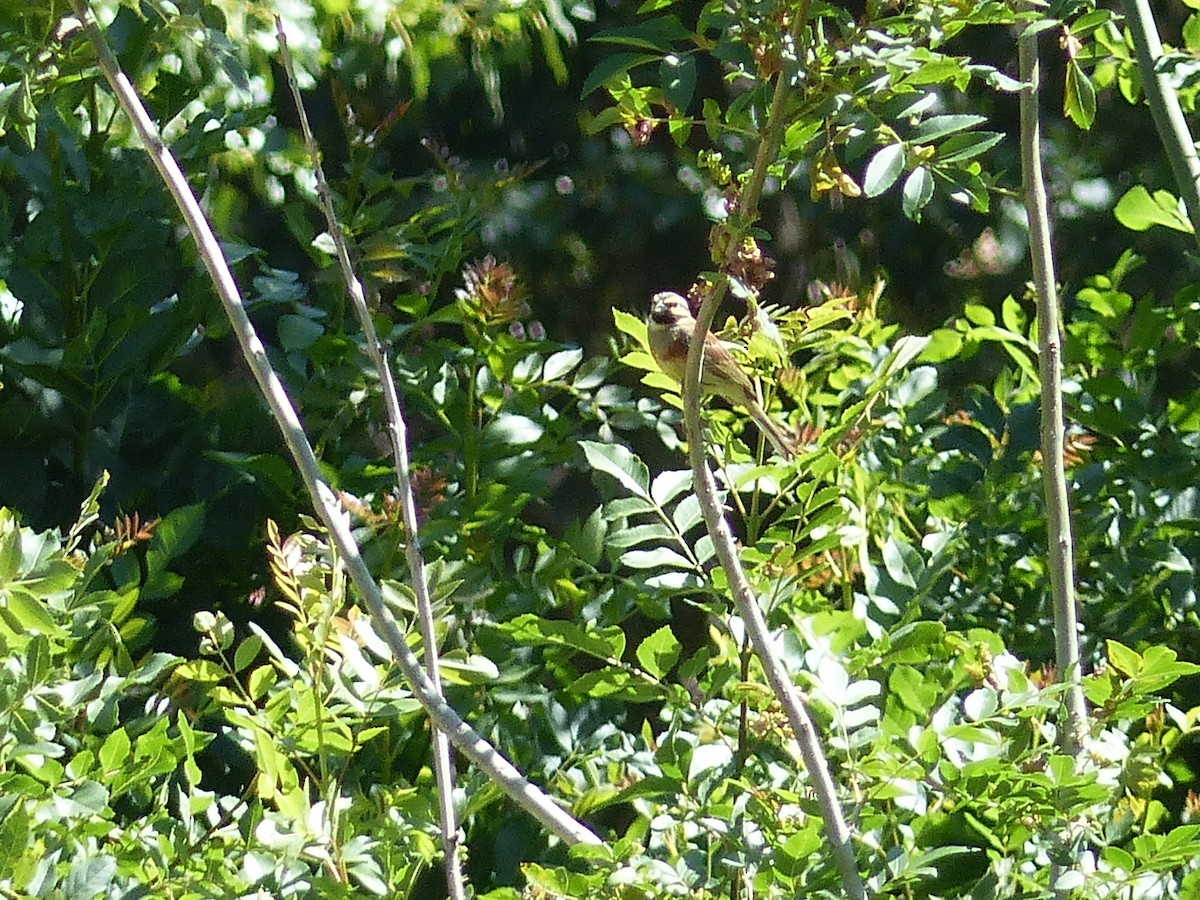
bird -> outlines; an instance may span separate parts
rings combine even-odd
[[[704,356],[701,377],[701,389],[704,394],[716,394],[746,410],[778,453],[785,458],[792,458],[796,452],[795,442],[770,417],[762,407],[750,378],[717,337],[708,332],[705,337]],[[653,357],[663,372],[679,383],[683,383],[689,349],[697,324],[684,297],[672,291],[662,291],[652,298],[647,326],[649,346]]]

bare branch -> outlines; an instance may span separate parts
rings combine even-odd
[[[1056,654],[1059,677],[1067,687],[1065,698],[1066,724],[1058,730],[1062,752],[1078,757],[1088,732],[1087,711],[1082,688],[1074,577],[1073,546],[1065,472],[1063,400],[1061,378],[1061,329],[1053,260],[1048,208],[1041,164],[1039,110],[1040,71],[1037,47],[1037,31],[1029,27],[1018,39],[1020,77],[1024,85],[1020,99],[1022,175],[1037,307],[1041,395],[1041,451],[1047,515],[1048,558],[1055,625]],[[1066,869],[1058,861],[1050,868],[1052,889]],[[1055,889],[1056,896],[1067,897],[1071,891]]]
[[[281,59],[298,113],[302,132],[313,166],[319,197],[344,281],[363,334],[366,350],[380,380],[398,485],[401,513],[406,535],[405,548],[424,648],[425,670],[435,691],[442,696],[437,639],[424,558],[419,542],[419,528],[412,484],[406,427],[387,354],[378,339],[362,285],[355,273],[320,160],[320,152],[307,118],[281,18],[276,15],[275,20]],[[459,828],[453,801],[454,775],[449,739],[435,724],[432,730],[432,750],[449,900],[466,900],[465,880],[459,848]]]
[[[249,367],[272,412],[313,503],[367,607],[415,694],[436,727],[445,733],[460,750],[520,806],[566,843],[602,844],[601,840],[531,783],[445,702],[404,640],[404,636],[388,610],[380,590],[360,554],[349,527],[348,517],[339,509],[333,492],[322,478],[318,463],[287,393],[273,369],[241,301],[240,294],[217,241],[179,166],[160,138],[159,131],[118,64],[85,0],[70,0],[97,55],[99,66],[182,214],[215,287]]]
[[[727,289],[728,279],[722,275],[707,294],[697,314],[697,323],[690,347],[683,389],[684,415],[694,487],[719,561],[726,573],[736,609],[744,621],[747,635],[763,666],[768,681],[788,716],[822,813],[826,831],[847,897],[857,900],[866,896],[850,841],[850,833],[821,743],[803,700],[776,651],[761,608],[745,574],[707,462],[700,415],[700,385],[704,342],[719,304]],[[779,73],[767,118],[766,129],[758,147],[751,174],[739,203],[740,220],[735,225],[729,243],[729,263],[757,215],[757,208],[768,170],[777,153],[785,121],[784,112],[788,96],[789,73],[785,69]],[[800,46],[797,55],[803,64],[804,51],[801,39],[806,29],[808,2],[804,0],[790,30]]]

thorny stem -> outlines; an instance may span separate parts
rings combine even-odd
[[[684,415],[694,487],[719,561],[726,573],[736,608],[745,625],[746,633],[762,663],[766,677],[788,717],[820,807],[826,831],[846,895],[854,900],[866,897],[850,840],[850,834],[820,741],[804,703],[774,647],[762,610],[743,570],[728,521],[724,517],[713,475],[707,464],[700,414],[700,386],[703,346],[717,308],[726,291],[729,279],[723,273],[705,297],[697,314],[697,323],[690,347],[683,389]],[[784,112],[788,98],[788,72],[779,71],[763,135],[756,152],[753,167],[739,201],[739,218],[730,230],[728,250],[722,267],[722,274],[739,249],[755,217],[769,167],[777,153],[785,122]],[[802,68],[805,60],[804,34],[807,28],[809,0],[804,0],[789,29],[797,42],[797,58]]]

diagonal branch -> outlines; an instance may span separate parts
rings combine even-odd
[[[114,56],[86,0],[70,1],[97,55],[99,66],[181,213],[207,269],[249,367],[279,427],[311,499],[351,577],[413,691],[436,728],[447,734],[456,747],[520,806],[566,843],[600,845],[601,840],[531,783],[445,702],[406,643],[351,534],[347,517],[338,509],[336,497],[322,476],[318,462],[289,397],[273,368],[246,312],[237,287],[216,238],[174,157],[163,143],[156,126]]]
[[[406,535],[405,548],[425,654],[425,670],[434,689],[442,695],[436,631],[424,558],[419,542],[419,528],[412,484],[406,426],[387,354],[378,339],[363,287],[354,271],[320,160],[320,152],[307,118],[281,18],[276,16],[275,21],[282,63],[299,117],[302,133],[313,165],[319,197],[344,281],[362,331],[367,353],[380,379],[399,491],[401,512]],[[466,900],[465,881],[459,847],[458,823],[453,801],[454,773],[449,742],[445,733],[435,725],[432,729],[432,750],[449,900]]]
[[[1156,127],[1168,158],[1177,187],[1183,199],[1192,226],[1195,239],[1200,243],[1200,160],[1177,96],[1167,75],[1156,66],[1164,53],[1148,0],[1124,0],[1125,16],[1133,42],[1144,91]]]
[[[747,635],[763,666],[765,675],[788,717],[820,807],[826,831],[846,895],[854,900],[866,897],[850,840],[850,835],[826,757],[806,706],[777,652],[758,600],[743,570],[728,521],[724,517],[712,472],[708,467],[700,417],[700,386],[704,344],[717,308],[726,291],[729,279],[722,273],[698,310],[696,329],[690,345],[683,389],[685,426],[696,494],[718,559],[727,576],[735,605],[745,624]],[[740,220],[734,225],[729,242],[729,257],[721,262],[729,264],[754,220],[768,170],[778,151],[785,120],[789,74],[781,70],[775,86],[764,133],[758,147],[749,179],[739,201]],[[802,39],[807,27],[808,0],[803,0],[790,29],[798,44],[797,56],[803,66],[804,50]]]

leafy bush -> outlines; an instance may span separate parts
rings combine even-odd
[[[1199,888],[1195,792],[1195,605],[1195,288],[1135,293],[1139,256],[1092,260],[1064,327],[1071,473],[1091,729],[1077,758],[1063,753],[1036,431],[1040,388],[1033,317],[1024,298],[972,299],[926,340],[901,335],[884,282],[862,278],[844,251],[835,285],[791,277],[792,308],[759,304],[775,269],[744,202],[764,184],[781,218],[803,193],[840,214],[864,196],[928,225],[968,214],[1009,219],[999,110],[1018,82],[962,43],[1006,32],[1035,14],[1003,4],[927,4],[908,9],[706,3],[692,21],[665,2],[596,32],[592,45],[616,49],[583,78],[583,124],[619,149],[553,184],[501,159],[459,159],[432,137],[426,172],[396,161],[417,143],[399,60],[416,100],[445,97],[473,70],[490,115],[502,111],[501,65],[541,55],[558,81],[580,66],[562,53],[574,30],[558,4],[411,4],[364,24],[319,5],[292,23],[302,77],[327,85],[344,142],[326,151],[340,214],[371,292],[373,323],[391,357],[414,442],[420,535],[404,534],[373,372],[332,271],[331,239],[314,223],[309,155],[271,103],[270,24],[253,5],[99,3],[109,37],[193,178],[206,177],[207,202],[246,290],[248,309],[298,407],[389,606],[419,645],[407,544],[416,539],[428,558],[441,672],[451,703],[517,766],[603,835],[603,845],[570,847],[542,831],[474,768],[461,770],[455,791],[472,883],[489,897],[834,896],[844,885],[792,727],[751,648],[680,457],[679,389],[650,360],[640,315],[616,309],[614,353],[593,335],[551,340],[543,316],[572,321],[576,276],[554,270],[531,290],[518,267],[484,254],[484,236],[564,249],[576,269],[596,269],[595,247],[545,212],[578,189],[624,270],[638,269],[635,244],[679,210],[645,208],[593,174],[608,165],[701,199],[714,222],[701,290],[729,282],[744,318],[720,324],[802,445],[797,460],[765,459],[740,410],[706,408],[706,438],[739,553],[790,679],[803,689],[853,827],[855,862],[874,896],[1188,896]],[[309,516],[202,278],[73,29],[37,9],[3,16],[1,172],[10,209],[0,304],[1,439],[12,451],[0,521],[0,887],[18,896],[431,896],[441,848],[427,719],[321,526]],[[1132,58],[1110,12],[1069,10],[1064,112],[1083,128],[1097,122],[1096,84],[1137,96]],[[1187,225],[1170,195],[1128,193],[1116,213],[1133,227]],[[107,468],[67,535],[46,529]],[[612,283],[664,277],[659,267]]]

